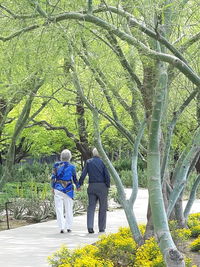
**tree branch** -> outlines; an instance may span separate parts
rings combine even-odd
[[[41,26],[34,24],[36,25],[32,25],[24,28],[6,37],[4,37],[0,36],[0,40],[4,42],[8,41],[14,38],[19,36],[24,33],[27,32],[31,31],[40,27]]]
[[[19,35],[25,31],[30,31],[30,30],[49,25],[49,23],[56,23],[61,21],[70,19],[71,20],[77,20],[82,21],[89,22],[98,26],[106,30],[111,32],[117,36],[121,39],[134,46],[145,55],[152,58],[156,60],[160,60],[169,63],[173,65],[183,73],[190,81],[200,87],[200,77],[193,71],[191,67],[186,64],[184,58],[178,59],[181,57],[174,50],[174,54],[178,56],[173,56],[168,54],[160,53],[150,49],[137,39],[130,35],[122,31],[118,28],[111,24],[93,15],[74,12],[65,12],[67,13],[60,14],[55,16],[49,17],[48,21],[41,25],[33,25],[21,30],[9,37],[9,40]],[[162,37],[157,37],[156,40],[163,41],[167,48],[173,50],[171,44],[169,47]],[[150,33],[146,27],[144,33],[149,33],[153,39],[155,37],[155,33]],[[113,10],[118,10],[117,14],[127,14],[123,12],[126,12],[115,8]],[[0,40],[4,41],[8,40],[8,37],[0,37]],[[128,18],[132,19],[128,13]],[[132,21],[133,25],[136,21]]]

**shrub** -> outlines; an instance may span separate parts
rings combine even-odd
[[[132,187],[132,171],[130,170],[121,170],[120,173],[120,177],[124,186],[127,187]],[[138,185],[143,188],[147,188],[147,180],[146,171],[142,170],[139,170],[138,173]]]
[[[45,164],[47,163],[42,164],[36,161],[34,161],[33,164],[25,163],[21,164],[17,164],[14,166],[14,170],[12,178],[12,181],[20,182],[24,182],[29,181],[32,179],[33,179],[39,182],[46,182],[48,181],[51,174],[52,168],[52,164]]]
[[[58,252],[54,253],[52,257],[49,257],[49,262],[52,267],[70,267],[74,266],[79,267],[88,267],[92,266],[101,267],[128,266],[141,267],[166,267],[163,258],[155,238],[151,238],[148,240],[146,240],[144,244],[138,248],[132,237],[131,233],[130,228],[126,228],[120,228],[118,233],[106,235],[101,235],[99,241],[96,242],[95,245],[90,245],[70,251],[66,247],[62,247]],[[196,267],[189,258],[185,258],[186,267]],[[194,245],[197,252],[199,250],[200,242],[200,236]],[[144,230],[144,225],[139,227]],[[185,232],[183,235],[185,236]]]
[[[12,198],[18,197],[23,198],[35,198],[46,199],[51,197],[51,190],[50,183],[40,183],[33,180],[32,180],[28,182],[14,182],[5,184],[2,190],[7,196],[9,199]]]
[[[192,237],[196,237],[200,235],[200,224],[192,227],[191,228],[191,235]]]
[[[117,160],[114,162],[114,166],[118,172],[122,170],[130,170],[131,168],[131,159],[129,158],[125,158]]]
[[[188,267],[199,267],[197,265],[193,265],[192,263],[192,259],[187,257],[184,258],[185,262],[185,266]]]
[[[106,261],[104,260],[99,260],[101,259],[91,257],[87,255],[83,256],[85,257],[78,258],[74,261],[72,265],[69,266],[84,267],[112,267],[114,266],[113,263],[107,260]],[[60,265],[60,267],[66,267],[70,265],[68,265]]]
[[[71,266],[71,262],[70,261],[72,253],[71,252],[66,246],[62,246],[60,249],[47,258],[48,262],[50,263],[52,267],[56,267],[61,266],[64,264],[67,264],[65,265],[66,267]]]
[[[85,185],[83,186],[82,186],[80,191],[76,191],[75,196],[74,206],[73,209],[74,213],[80,213],[81,211],[85,211],[87,209],[88,201],[87,190],[87,186]]]
[[[79,267],[88,267],[92,266],[101,267],[112,267],[114,266],[112,262],[108,260],[101,259],[96,256],[96,252],[98,251],[98,248],[92,245],[88,245],[84,247],[76,249],[72,251],[71,251],[65,247],[67,246],[62,246],[61,249],[48,258],[48,260],[52,267],[70,267],[74,266]]]
[[[87,267],[94,266],[102,267],[106,266],[110,267],[114,266],[112,262],[108,260],[104,260],[103,258],[100,258],[96,255],[98,255],[98,247],[92,245],[88,245],[82,248],[76,249],[73,252],[71,260],[72,266],[83,267],[81,266]]]
[[[178,227],[178,222],[175,220],[171,220],[170,219],[169,224],[170,231],[175,231]]]
[[[190,214],[188,217],[188,223],[187,221],[189,228],[193,228],[192,227],[200,225],[200,213],[193,213],[194,214]]]
[[[109,260],[113,262],[115,266],[134,266],[134,262],[136,249],[136,244],[131,235],[130,229],[126,228],[120,228],[119,232],[115,234],[106,235],[102,235],[99,240],[96,244],[98,248],[98,252],[97,253],[98,257],[103,258],[107,260]]]
[[[151,238],[147,240],[146,240],[144,244],[145,245],[143,245],[137,249],[135,262],[134,267],[142,267],[140,266],[147,267],[165,267],[165,264],[161,253],[157,243],[156,244],[155,238]]]
[[[115,201],[113,202],[119,203],[119,199],[117,190],[116,186],[112,186],[109,188],[109,192],[108,196],[109,200],[112,199]]]
[[[200,236],[194,240],[190,245],[191,250],[194,251],[200,251]]]
[[[139,186],[143,188],[147,188],[147,176],[146,169],[139,169],[138,172],[138,182]]]
[[[10,211],[15,219],[25,219],[31,222],[40,222],[48,218],[54,218],[55,216],[53,201],[46,200],[32,199],[24,199],[20,198],[22,199],[13,199],[13,201],[9,206]]]
[[[130,170],[121,170],[119,174],[122,182],[125,187],[132,187],[132,171]]]
[[[191,236],[191,231],[190,229],[182,228],[181,229],[177,229],[171,232],[173,237],[176,239],[183,241],[188,240]]]

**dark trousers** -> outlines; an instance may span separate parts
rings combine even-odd
[[[93,228],[94,226],[94,217],[97,201],[99,201],[99,206],[98,223],[99,231],[104,231],[106,227],[106,214],[107,210],[108,194],[108,188],[105,183],[90,183],[87,190],[88,196],[88,202],[89,200],[87,211],[87,228]]]

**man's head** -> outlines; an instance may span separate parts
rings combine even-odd
[[[67,149],[64,149],[61,153],[60,157],[61,161],[70,161],[72,156],[71,153],[71,151]]]
[[[99,154],[97,149],[95,147],[92,152],[93,156],[95,157],[99,157]]]

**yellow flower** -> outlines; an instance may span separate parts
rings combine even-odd
[[[199,234],[198,238],[195,239],[190,245],[191,250],[194,251],[200,251],[200,236]]]
[[[142,267],[140,266],[147,267],[163,267],[165,266],[162,255],[159,248],[157,242],[156,244],[155,238],[150,238],[150,239],[145,241],[144,245],[143,245],[137,249],[136,253],[136,257],[134,266],[137,267]]]

